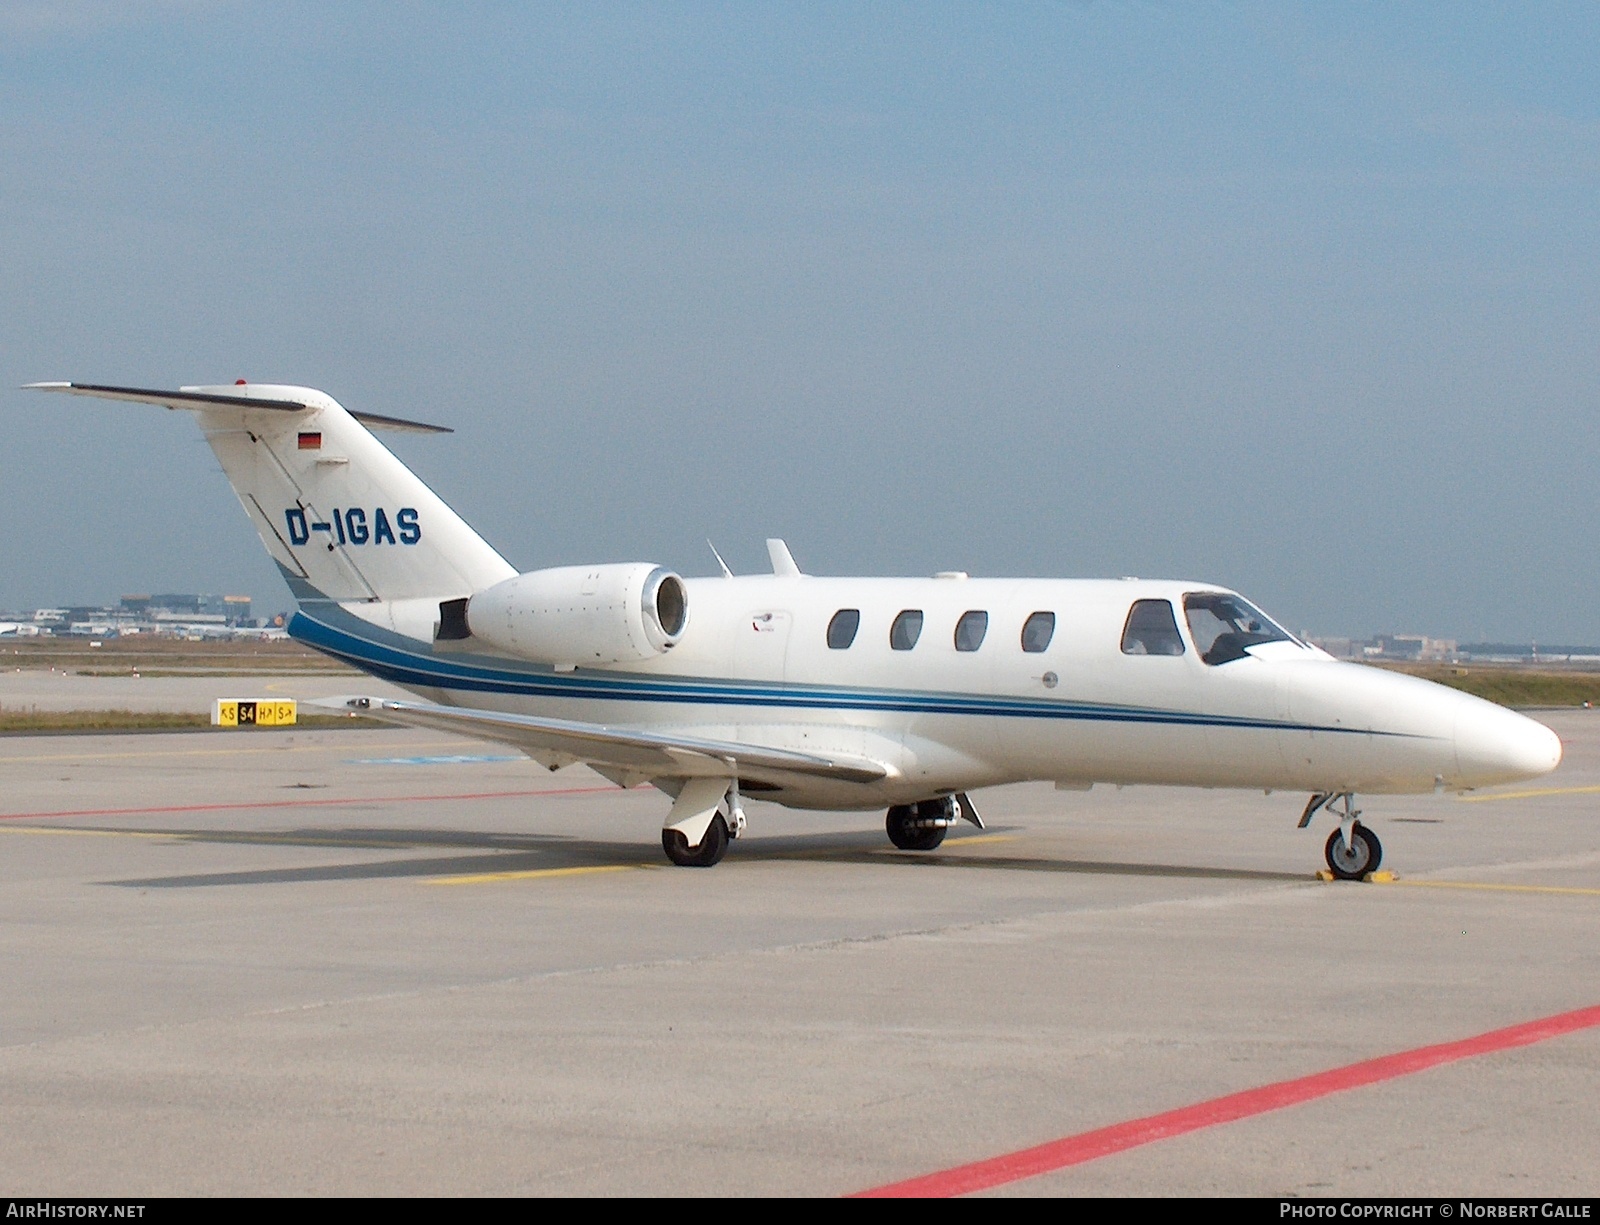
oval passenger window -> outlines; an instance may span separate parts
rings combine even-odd
[[[1057,619],[1053,612],[1039,611],[1031,614],[1025,623],[1021,635],[1021,649],[1027,653],[1042,653],[1047,649],[1052,639]]]
[[[842,609],[835,613],[828,626],[826,639],[828,648],[836,650],[849,649],[859,629],[860,615],[859,609]]]
[[[904,610],[898,614],[891,626],[890,635],[890,644],[892,649],[898,651],[908,651],[914,648],[920,636],[923,624],[923,612],[919,610]]]
[[[986,611],[972,610],[964,613],[957,623],[954,635],[955,649],[959,652],[976,652],[985,638],[989,616]]]

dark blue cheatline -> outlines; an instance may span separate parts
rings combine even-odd
[[[1358,729],[1159,709],[1041,699],[747,681],[527,670],[473,661],[478,658],[435,654],[396,634],[370,625],[330,602],[318,604],[316,617],[301,608],[289,625],[291,636],[376,676],[400,685],[556,699],[959,715],[1326,732],[1347,734],[1404,735]]]

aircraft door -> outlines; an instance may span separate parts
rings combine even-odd
[[[733,659],[733,672],[736,677],[750,680],[783,681],[786,671],[786,659],[793,617],[787,610],[758,609],[751,612],[740,621],[735,632]]]

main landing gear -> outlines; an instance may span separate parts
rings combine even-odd
[[[730,840],[730,831],[722,814],[717,814],[710,821],[699,845],[691,848],[684,833],[667,827],[662,830],[662,845],[667,856],[675,865],[683,867],[711,867],[721,861],[725,854]]]
[[[730,841],[742,835],[746,825],[737,778],[691,778],[684,783],[662,829],[662,847],[670,861],[681,867],[711,867],[722,861]]]
[[[960,819],[967,819],[980,829],[985,827],[967,795],[963,793],[923,801],[910,805],[899,805],[889,808],[886,819],[886,831],[895,848],[910,851],[932,851],[942,843],[950,826]]]
[[[739,837],[746,825],[737,779],[708,777],[685,780],[662,829],[662,847],[670,862],[683,867],[712,867],[723,859],[730,841]],[[968,796],[961,792],[888,809],[886,827],[891,842],[902,851],[932,851],[942,843],[950,826],[963,819],[983,830],[983,822]]]
[[[1324,808],[1339,820],[1339,827],[1332,832],[1325,845],[1325,857],[1330,871],[1336,879],[1359,880],[1378,870],[1382,860],[1383,850],[1377,835],[1359,822],[1360,811],[1354,809],[1352,793],[1317,793],[1310,798],[1299,822],[1299,828],[1306,828],[1317,811]]]

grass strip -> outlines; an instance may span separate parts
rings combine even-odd
[[[124,678],[136,675],[141,678],[190,678],[264,676],[279,677],[291,675],[297,678],[312,676],[358,676],[362,674],[353,669],[317,668],[308,667],[287,672],[284,668],[254,667],[186,669],[156,668],[129,669],[76,669],[73,675],[100,678]]]
[[[1576,707],[1600,705],[1600,672],[1564,672],[1502,667],[1472,667],[1444,664],[1430,665],[1378,665],[1456,689],[1510,707]]]

